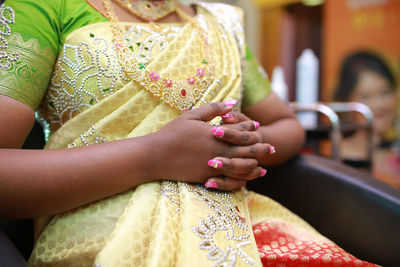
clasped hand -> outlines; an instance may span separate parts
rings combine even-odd
[[[259,160],[275,151],[272,145],[264,143],[258,130],[259,123],[251,120],[243,114],[231,110],[236,102],[226,101],[206,105],[200,108],[186,112],[165,126],[155,134],[160,138],[155,138],[162,141],[158,145],[157,169],[161,173],[153,174],[163,179],[189,182],[204,183],[207,187],[225,190],[234,190],[243,187],[247,181],[255,179],[266,174],[266,170],[257,165]],[[218,127],[212,126],[208,122],[217,116],[222,116],[224,124]]]

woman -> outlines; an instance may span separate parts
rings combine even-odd
[[[2,37],[8,45],[3,54],[1,78],[1,128],[6,128],[1,137],[1,214],[11,217],[35,217],[57,213],[37,220],[37,242],[29,262],[30,266],[138,266],[142,265],[159,266],[204,266],[208,265],[257,266],[263,264],[279,264],[362,263],[320,235],[303,221],[268,198],[243,190],[246,181],[265,175],[266,170],[258,166],[278,164],[297,153],[303,141],[304,133],[290,110],[270,91],[267,81],[258,71],[258,65],[249,51],[245,49],[239,9],[225,5],[200,3],[194,6],[181,6],[173,1],[96,1],[72,0],[44,1],[8,1],[1,7],[2,23],[7,30]],[[50,136],[44,151],[26,151],[12,148],[20,147],[33,122],[33,114],[40,104],[40,118],[49,123]]]
[[[335,92],[334,99],[337,101],[354,101],[366,104],[371,110],[374,116],[373,131],[373,172],[375,176],[396,187],[400,187],[400,166],[393,151],[389,151],[390,144],[398,138],[395,127],[397,100],[396,92],[397,88],[396,81],[391,71],[383,59],[373,53],[365,51],[358,51],[347,56],[341,67],[339,83]],[[366,131],[357,131],[344,139],[341,147],[342,153],[342,158],[350,162],[364,161],[368,156],[368,136]]]

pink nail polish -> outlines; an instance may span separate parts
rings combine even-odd
[[[217,168],[222,168],[223,164],[222,161],[218,160],[209,160],[208,163],[208,165],[214,168],[219,169]]]
[[[266,175],[267,171],[266,169],[262,168],[260,173],[260,177],[262,177]]]
[[[223,137],[224,133],[224,131],[222,129],[215,127],[212,129],[213,136],[214,135],[219,138]]]
[[[260,123],[256,121],[254,121],[254,125],[256,130],[260,127]]]
[[[218,188],[218,187],[217,183],[213,182],[207,182],[206,184],[205,182],[205,187],[210,188]]]
[[[274,146],[270,146],[269,151],[270,154],[274,154],[276,151]]]
[[[226,119],[233,118],[233,116],[232,115],[228,113],[229,114],[222,115],[221,117]]]
[[[213,134],[217,137],[220,138],[224,136],[224,131],[222,129],[218,128],[216,132]]]
[[[229,107],[232,107],[238,103],[238,100],[234,99],[230,99],[232,100],[228,100],[224,101],[225,105]]]

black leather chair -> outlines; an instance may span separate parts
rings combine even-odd
[[[280,166],[269,168],[266,178],[256,180],[248,184],[248,189],[267,195],[276,200],[300,216],[323,234],[349,252],[361,259],[385,266],[400,266],[400,191],[385,184],[367,174],[332,160],[310,155],[300,155]],[[2,220],[0,224],[0,266],[24,266],[22,256],[26,259],[31,251],[33,242],[33,227],[32,220]],[[30,147],[39,147],[44,143],[38,138],[31,137],[39,134],[40,127],[36,126],[28,141]],[[7,234],[1,234],[1,230]],[[39,140],[34,142],[29,140]],[[18,248],[14,248],[13,244]]]
[[[266,178],[256,180],[248,185],[249,189],[262,193],[277,201],[304,219],[321,233],[347,251],[361,259],[385,266],[400,266],[400,191],[376,179],[368,174],[333,160],[311,155],[301,155],[280,166],[269,169]]]

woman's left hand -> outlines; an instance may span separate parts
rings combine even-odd
[[[260,127],[260,123],[252,120],[242,113],[233,111],[223,116],[223,125],[214,128],[214,135],[219,139],[235,145],[251,145],[259,143],[263,143],[262,141],[262,137],[256,130]]]
[[[267,171],[261,167],[255,168],[259,162],[254,159],[242,159],[235,158],[231,159],[219,157],[213,159],[213,161],[220,161],[225,169],[229,176],[221,177],[215,177],[208,179],[206,185],[207,187],[216,188],[224,190],[236,190],[245,186],[247,181],[264,176]],[[251,145],[259,143],[262,143],[262,136],[256,131],[260,126],[259,122],[252,120],[242,113],[234,111],[232,111],[222,117],[224,125],[214,128],[214,135],[219,139],[235,145]],[[248,169],[255,170],[245,179],[238,178],[239,172]],[[241,166],[242,168],[238,169],[232,168],[229,166]],[[237,164],[229,164],[234,162]],[[267,148],[270,150],[271,146]]]
[[[265,99],[249,107],[243,108],[243,113],[231,111],[223,117],[224,124],[220,126],[224,134],[219,136],[215,137],[228,143],[245,144],[256,142],[255,146],[267,143],[274,145],[267,148],[269,153],[260,154],[252,158],[257,160],[257,164],[263,166],[274,166],[282,163],[299,152],[302,147],[305,140],[305,132],[289,105],[283,101],[272,91]],[[208,180],[222,186],[231,187],[232,182],[236,184],[236,188],[245,182],[232,178],[218,177],[214,181],[212,177]],[[263,126],[256,130],[256,125],[250,118],[252,118],[260,122]],[[275,152],[274,146],[278,147],[279,151],[273,155],[269,156],[267,155]],[[228,130],[228,129],[234,129],[238,132]],[[231,133],[236,134],[235,137],[230,135]]]
[[[213,188],[217,188],[223,190],[235,190],[240,188],[246,185],[246,182],[263,176],[268,172],[263,168],[258,166],[258,161],[254,159],[248,158],[229,158],[217,157],[209,161],[210,167],[218,168],[222,170],[223,168],[225,176],[221,176],[209,178],[205,184],[206,187]],[[242,177],[245,175],[245,178]]]

